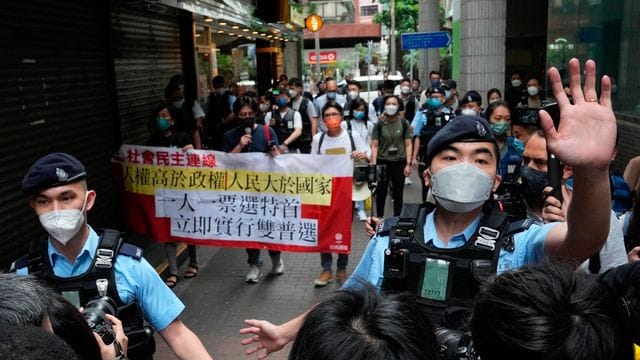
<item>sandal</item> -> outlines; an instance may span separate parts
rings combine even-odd
[[[199,269],[197,265],[191,264],[190,264],[184,274],[184,278],[186,279],[190,279],[196,277],[198,273]]]
[[[165,279],[165,283],[170,289],[174,288],[179,280],[178,276],[176,275],[170,275]]]

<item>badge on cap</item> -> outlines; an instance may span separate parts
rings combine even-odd
[[[478,121],[476,121],[476,127],[478,134],[480,137],[484,137],[486,134],[486,130],[484,126]]]
[[[65,170],[60,168],[56,168],[56,175],[58,179],[58,181],[63,182],[67,180],[68,179],[68,175],[66,171]]]

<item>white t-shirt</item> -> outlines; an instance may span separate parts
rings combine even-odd
[[[323,139],[322,146],[320,150],[320,154],[351,154],[352,150],[351,143],[348,132],[346,130],[342,130],[338,136],[333,137],[325,134]],[[370,149],[362,140],[359,136],[354,134],[352,135],[356,151],[362,151],[360,152],[370,153]],[[317,133],[313,138],[311,146],[311,154],[318,154],[318,150],[320,139],[324,133]]]
[[[352,136],[356,137],[360,137],[363,142],[366,146],[365,154],[370,157],[370,150],[371,136],[373,129],[375,125],[370,121],[365,122],[358,120],[351,120]],[[341,121],[341,126],[346,132],[348,128],[347,121]]]
[[[205,114],[201,106],[197,100],[193,103],[192,111],[194,115],[194,119],[199,119],[197,118],[205,117]]]
[[[293,129],[298,129],[296,128],[302,129],[303,125],[302,124],[302,120],[301,116],[299,112],[295,110],[293,110],[294,114],[293,123]],[[264,117],[265,124],[270,124],[270,119],[271,121],[273,111],[270,111],[265,114],[265,119]],[[280,112],[280,118],[284,118],[286,111],[284,112]]]

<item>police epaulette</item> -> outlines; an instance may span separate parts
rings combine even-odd
[[[382,222],[378,226],[376,234],[379,236],[388,236],[392,228],[395,227],[398,222],[400,218],[401,217],[391,217],[393,218],[389,218],[382,220]]]
[[[123,243],[120,248],[119,252],[117,253],[120,254],[125,255],[133,258],[137,260],[141,259],[143,254],[143,250],[140,248],[134,245],[127,243]]]
[[[532,219],[526,218],[528,219],[519,220],[508,224],[508,225],[503,235],[502,234],[503,238],[523,231],[528,229],[534,222]]]

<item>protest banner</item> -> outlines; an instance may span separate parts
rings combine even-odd
[[[125,216],[129,231],[147,235],[159,242],[176,241],[204,245],[247,248],[264,248],[281,251],[350,253],[351,241],[351,200],[353,163],[348,155],[329,155],[289,154],[274,157],[260,153],[229,154],[215,151],[193,150],[185,152],[181,149],[123,145],[114,161],[123,189]]]

